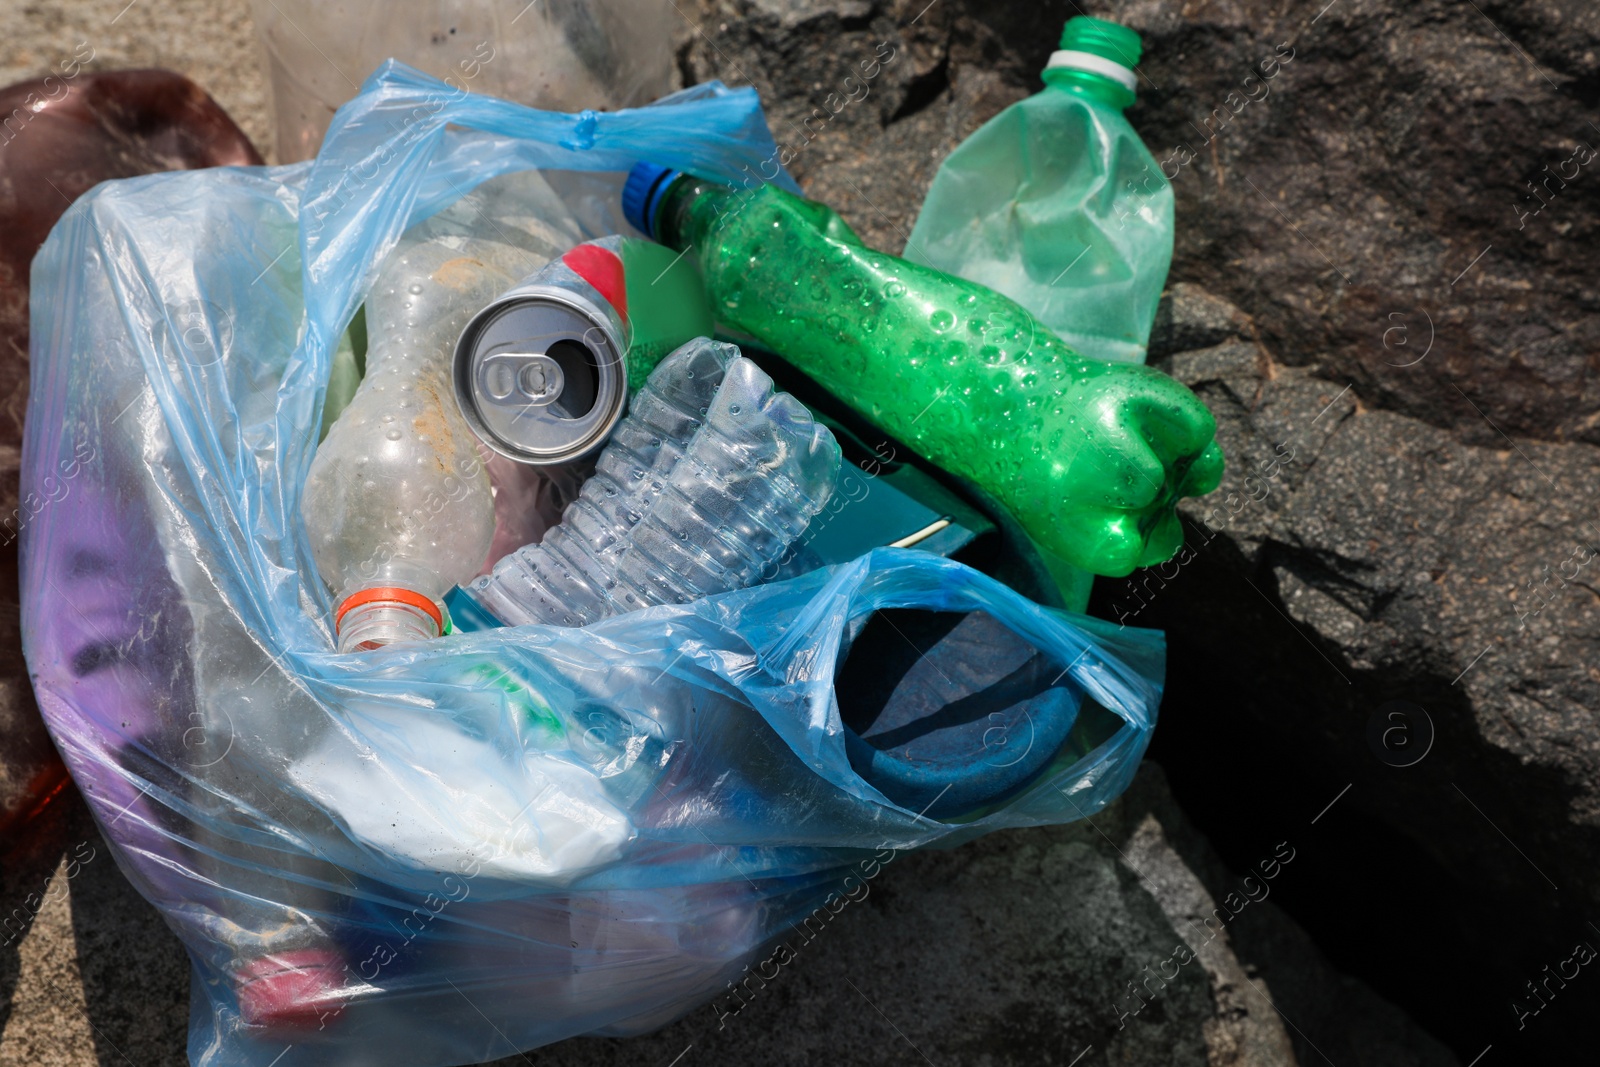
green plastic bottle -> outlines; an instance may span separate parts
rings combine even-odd
[[[981,486],[1018,522],[1049,563],[1116,577],[1169,558],[1183,541],[1174,506],[1179,497],[1207,493],[1219,482],[1223,464],[1210,412],[1179,382],[1143,366],[1088,359],[1076,352],[1014,301],[980,285],[866,247],[833,210],[768,185],[741,190],[646,163],[633,169],[623,202],[630,223],[673,249],[696,252],[719,322],[782,355],[868,419],[946,470]]]
[[[1122,113],[1134,100],[1134,67],[1142,53],[1139,35],[1125,27],[1093,18],[1069,19],[1044,75],[1044,90],[1007,108],[956,148],[938,170],[907,245],[906,258],[970,279],[1011,297],[1081,353],[1099,359],[1144,362],[1150,330],[1172,257],[1174,222],[1172,186]]]

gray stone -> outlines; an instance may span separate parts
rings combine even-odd
[[[1188,354],[1253,335],[1253,322],[1237,308],[1191,282],[1173,282],[1158,307],[1149,345],[1155,352]]]
[[[1173,280],[1195,282],[1249,311],[1266,344],[1288,365],[1316,365],[1372,402],[1450,429],[1465,440],[1489,444],[1496,436],[1461,393],[1510,434],[1548,439],[1600,440],[1600,378],[1589,372],[1589,354],[1600,334],[1595,231],[1600,179],[1577,145],[1600,150],[1600,136],[1581,86],[1596,70],[1600,11],[1574,0],[1476,6],[1445,1],[1281,5],[1255,0],[1198,5],[1140,0],[1095,8],[1140,30],[1147,50],[1132,120],[1174,180],[1180,221]],[[680,64],[689,75],[757,85],[779,139],[792,142],[795,174],[878,247],[901,249],[933,170],[952,147],[1001,107],[1031,92],[1074,4],[995,4],[966,0],[880,0],[868,5],[815,3],[798,33],[794,6],[699,0],[701,33],[687,45]],[[865,99],[831,115],[828,100],[882,41],[895,50]],[[1432,335],[1438,346],[1428,360],[1408,367]],[[1410,322],[1409,346],[1390,328]]]
[[[1485,1038],[1517,1038],[1529,1060],[1570,1055],[1582,1021],[1556,1013],[1539,1027],[1517,1027],[1513,1001],[1535,1007],[1523,984],[1595,933],[1584,920],[1600,899],[1593,868],[1600,773],[1594,645],[1600,614],[1590,568],[1599,539],[1580,489],[1600,479],[1600,453],[1593,446],[1501,439],[1498,447],[1475,446],[1417,418],[1370,407],[1353,386],[1277,361],[1265,347],[1241,337],[1202,350],[1164,354],[1159,363],[1198,392],[1214,413],[1231,467],[1215,495],[1181,504],[1190,543],[1173,563],[1100,587],[1100,608],[1118,621],[1166,628],[1175,648],[1163,740],[1181,747],[1188,764],[1171,763],[1183,798],[1186,784],[1255,771],[1263,786],[1293,789],[1273,763],[1293,760],[1296,777],[1332,795],[1348,783],[1347,805],[1408,842],[1434,874],[1401,893],[1427,892],[1432,937],[1462,937],[1455,949],[1472,959],[1474,981],[1462,985],[1464,1015],[1482,1007]],[[1509,912],[1519,916],[1515,937],[1484,936],[1484,925]],[[1421,707],[1383,720],[1374,736],[1368,724],[1394,700]],[[1374,932],[1375,949],[1398,950]],[[1226,818],[1220,806],[1199,818]]]

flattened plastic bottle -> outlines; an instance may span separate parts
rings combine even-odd
[[[470,597],[506,624],[544,623],[576,626],[658,603],[677,603],[754,584],[771,571],[829,499],[840,462],[839,445],[797,400],[774,390],[772,381],[732,345],[700,338],[685,345],[658,365],[599,459],[595,473],[556,527],[538,544],[523,547],[466,588]]]

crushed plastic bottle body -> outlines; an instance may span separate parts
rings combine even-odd
[[[560,207],[536,175],[511,175],[493,188],[478,191],[408,231],[379,269],[366,301],[370,344],[363,383],[317,451],[307,481],[304,500],[307,529],[319,572],[336,596],[336,622],[341,652],[438,636],[443,622],[437,600],[452,586],[468,580],[483,567],[494,532],[494,505],[488,475],[474,439],[451,396],[450,366],[456,338],[471,315],[509,284],[572,244],[577,234],[538,223]]]
[[[747,586],[765,578],[828,500],[841,459],[837,444],[795,399],[774,391],[771,379],[732,346],[701,338],[682,347],[657,367],[598,461],[596,472],[559,524],[539,544],[524,546],[466,589],[490,613],[507,624],[543,623],[576,626],[658,603],[678,603]]]
[[[1174,207],[1171,183],[1121,111],[1133,98],[1133,67],[1141,53],[1138,35],[1120,26],[1080,16],[1069,21],[1058,52],[1043,75],[1047,88],[1005,109],[959,145],[939,167],[907,243],[906,257],[988,287],[1015,300],[1077,351],[1096,359],[1144,363],[1148,338],[1173,253]]]

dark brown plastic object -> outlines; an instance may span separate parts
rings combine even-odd
[[[255,147],[221,107],[199,86],[179,74],[157,69],[86,73],[73,64],[72,71],[0,88],[0,845],[10,844],[21,827],[67,787],[67,775],[40,719],[22,653],[18,612],[17,545],[20,457],[28,377],[30,264],[51,229],[74,200],[101,181],[171,170],[264,163]]]

